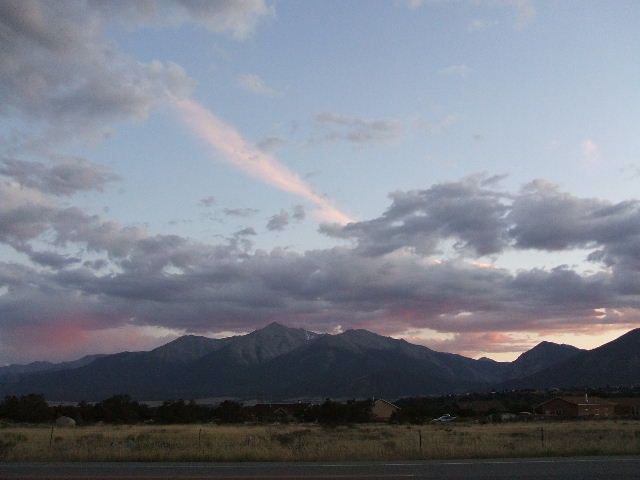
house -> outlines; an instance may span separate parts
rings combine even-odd
[[[583,397],[558,397],[542,403],[536,407],[536,411],[541,413],[546,416],[567,417],[586,417],[603,418],[616,416],[616,405],[615,400],[603,399],[596,397],[589,397],[586,395]]]
[[[388,421],[394,413],[401,408],[385,400],[381,399],[374,399],[372,403],[371,411],[372,419],[375,421]]]
[[[615,412],[616,416],[633,417],[640,417],[640,398],[616,398],[611,400],[615,402]]]

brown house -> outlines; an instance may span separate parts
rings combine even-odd
[[[617,416],[615,400],[603,399],[596,397],[589,397],[585,395],[584,397],[560,397],[552,399],[542,403],[536,407],[536,411],[548,416],[565,417],[586,417],[603,418]]]
[[[618,398],[612,400],[615,401],[615,412],[616,416],[635,417],[640,417],[640,398]]]
[[[372,404],[371,413],[373,420],[380,421],[387,421],[391,418],[392,414],[400,409],[399,407],[385,400],[381,399],[375,399]]]

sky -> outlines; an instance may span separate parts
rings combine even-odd
[[[151,349],[185,334],[221,337],[249,332],[273,322],[331,334],[358,327],[443,351],[508,361],[544,340],[592,349],[640,325],[640,30],[638,1],[492,0],[195,0],[67,1],[0,0],[0,364],[72,360],[87,354]]]

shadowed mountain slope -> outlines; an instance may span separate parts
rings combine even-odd
[[[610,342],[592,350],[582,351],[566,360],[539,371],[531,375],[504,383],[506,388],[541,388],[587,386],[591,387],[610,386],[624,386],[640,384],[640,329],[635,329]]]
[[[48,400],[91,401],[102,400],[115,394],[126,393],[139,400],[155,400],[217,398],[276,400],[300,398],[327,398],[399,397],[487,390],[491,388],[530,388],[585,385],[596,386],[611,384],[627,385],[640,383],[640,330],[634,330],[616,340],[591,351],[583,351],[570,346],[543,342],[511,363],[483,359],[475,360],[458,355],[434,351],[426,347],[360,330],[351,330],[335,335],[319,334],[274,323],[246,335],[217,339],[194,336],[182,337],[149,352],[127,352],[104,356],[77,363],[72,362],[73,368],[59,367],[58,371],[22,372],[0,386],[0,394],[43,393]]]
[[[530,350],[523,353],[514,361],[509,366],[506,372],[507,378],[523,378],[534,374],[547,368],[558,364],[575,356],[585,351],[569,345],[543,341],[535,347]]]

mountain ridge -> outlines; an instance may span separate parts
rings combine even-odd
[[[275,322],[251,333],[219,339],[187,335],[149,351],[119,353],[99,356],[83,363],[67,362],[72,368],[51,369],[49,364],[43,371],[14,373],[11,381],[0,383],[0,394],[9,395],[43,393],[47,399],[63,401],[97,401],[123,392],[142,400],[222,398],[277,400],[307,398],[399,397],[484,391],[495,388],[525,388],[574,386],[575,379],[596,385],[612,379],[627,384],[640,383],[640,334],[640,329],[633,330],[612,342],[588,351],[544,341],[511,362],[498,362],[488,359],[477,360],[446,352],[439,352],[398,339],[382,336],[366,330],[348,330],[339,334],[319,334],[299,328],[286,327]],[[613,375],[607,368],[616,369],[618,373]]]
[[[509,381],[504,384],[504,388],[551,388],[557,386],[565,386],[569,377],[572,382],[570,386],[578,386],[601,387],[613,385],[640,385],[640,329],[634,329],[611,341],[591,350],[583,350],[563,362],[548,367],[525,377]]]

